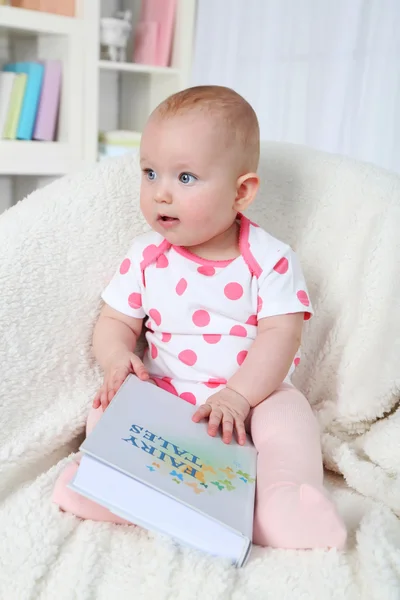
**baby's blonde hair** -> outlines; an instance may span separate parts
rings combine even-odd
[[[236,146],[240,157],[241,168],[251,171],[256,171],[258,167],[260,148],[260,136],[258,119],[254,110],[248,102],[238,93],[227,87],[212,85],[192,87],[171,95],[156,108],[153,114],[162,118],[184,114],[194,111],[202,112],[215,119],[218,126],[223,125],[227,146],[232,147],[232,143]]]

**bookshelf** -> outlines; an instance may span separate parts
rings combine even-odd
[[[76,0],[76,18],[69,17],[0,5],[0,66],[11,61],[58,59],[63,63],[63,77],[57,141],[49,142],[0,140],[0,193],[4,188],[4,180],[8,178],[8,188],[27,189],[25,184],[13,186],[12,182],[26,177],[35,188],[35,177],[54,177],[69,173],[85,165],[93,164],[98,159],[98,135],[100,130],[123,129],[141,131],[148,116],[155,106],[170,94],[189,85],[195,16],[196,0],[177,0],[171,67],[159,67],[128,62],[120,63],[100,60],[99,35],[99,24],[101,16],[112,16],[116,10],[131,10],[133,15],[133,32],[139,15],[141,0]],[[128,59],[132,57],[132,44],[129,43],[127,53]],[[13,201],[20,199],[14,195]]]

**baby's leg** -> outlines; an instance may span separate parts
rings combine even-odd
[[[83,519],[87,519],[96,521],[111,522],[118,524],[128,524],[128,522],[112,513],[107,509],[73,491],[67,487],[74,477],[79,466],[79,459],[71,463],[64,469],[57,480],[53,491],[52,500],[64,511],[72,514]],[[88,416],[86,428],[86,434],[89,434],[103,414],[102,407],[95,409],[91,409]]]
[[[346,529],[333,504],[323,486],[323,469],[320,442],[320,434],[318,424],[306,399],[298,390],[288,385],[284,384],[266,400],[253,409],[250,419],[250,427],[253,440],[258,452],[256,502],[253,538],[254,543],[264,546],[298,549],[335,547],[343,549],[346,539]]]

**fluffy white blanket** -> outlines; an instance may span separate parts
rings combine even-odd
[[[395,513],[400,514],[400,314],[397,306],[400,295],[400,179],[374,167],[293,146],[268,143],[263,149],[260,173],[264,187],[250,216],[271,232],[291,243],[300,254],[318,315],[307,326],[302,364],[296,379],[318,412],[322,428],[326,466],[343,474],[348,485],[339,476],[330,476],[332,490],[351,532],[347,552],[294,552],[255,548],[249,564],[241,571],[136,528],[85,522],[59,512],[49,501],[55,478],[81,440],[87,409],[101,378],[90,354],[90,335],[100,306],[100,293],[134,235],[146,229],[138,210],[139,175],[137,166],[128,158],[106,162],[92,170],[61,179],[28,197],[0,218],[0,588],[0,600],[108,599],[120,596],[147,599],[332,599],[394,600],[400,598],[400,525]]]

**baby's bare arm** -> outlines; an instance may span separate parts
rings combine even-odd
[[[140,358],[133,353],[142,329],[142,319],[138,319],[127,316],[105,305],[102,310],[94,330],[93,339],[93,351],[97,360],[104,370],[104,379],[103,384],[94,398],[93,407],[98,408],[101,404],[104,411],[130,372],[135,373],[141,380],[147,380],[149,376]]]
[[[139,337],[142,329],[142,320],[127,316],[113,309],[106,304],[102,309],[94,330],[93,337],[93,351],[96,359],[105,371],[112,360],[113,356],[121,352],[134,352]]]
[[[289,370],[300,344],[304,317],[304,313],[298,313],[264,318],[259,321],[257,337],[251,347],[245,360],[240,368],[230,379],[227,384],[229,388],[237,392],[247,399],[250,405],[254,407],[275,391],[283,381]]]

